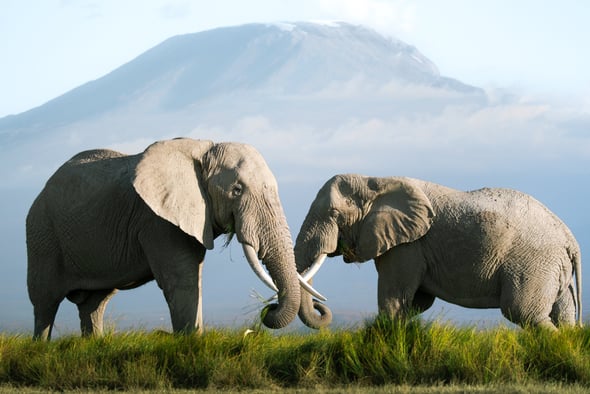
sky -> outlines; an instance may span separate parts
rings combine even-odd
[[[2,0],[0,15],[0,108],[0,117],[20,113],[40,105],[74,88],[104,75],[172,36],[245,23],[314,20],[330,21],[335,20],[365,25],[385,35],[396,37],[416,47],[439,67],[441,74],[490,90],[507,90],[526,93],[525,97],[549,97],[590,112],[590,53],[586,48],[590,30],[590,8],[584,0],[543,1],[525,0],[514,1],[506,0],[252,0],[218,0],[214,1],[188,0]]]

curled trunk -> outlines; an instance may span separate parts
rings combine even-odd
[[[330,324],[332,320],[332,312],[325,304],[313,299],[311,295],[307,292],[303,291],[301,293],[301,300],[298,315],[302,322],[307,326],[311,328],[318,329],[322,328]],[[307,283],[312,284],[312,279]]]
[[[262,320],[264,325],[273,329],[278,329],[287,326],[296,316],[299,308],[300,296],[300,288],[295,269],[294,259],[290,258],[290,264],[286,264],[289,259],[278,262],[272,259],[262,261],[266,266],[278,289],[278,303],[269,305],[262,311]],[[282,266],[290,266],[294,269],[283,269]]]
[[[288,325],[295,317],[299,309],[300,297],[301,291],[297,275],[292,243],[286,222],[286,220],[277,220],[281,223],[274,227],[268,227],[274,229],[261,235],[259,248],[257,254],[262,261],[269,273],[273,283],[277,290],[278,302],[265,307],[262,312],[262,321],[265,326],[274,329],[282,328]],[[252,264],[251,258],[248,258],[251,264]],[[243,248],[246,252],[247,247]],[[266,282],[262,277],[261,279]]]
[[[307,326],[314,329],[320,329],[330,324],[332,320],[332,312],[328,307],[317,300],[313,299],[311,294],[306,291],[301,291],[301,297],[298,315],[302,322]],[[295,248],[295,253],[297,264],[297,271],[306,278],[305,274],[311,271],[315,271],[313,264],[314,260],[305,258],[301,250],[302,248],[301,244],[297,244]],[[311,286],[313,281],[310,276],[308,282]]]

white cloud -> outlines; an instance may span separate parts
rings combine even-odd
[[[320,0],[320,7],[326,12],[333,13],[339,18],[370,26],[384,33],[397,35],[400,31],[406,33],[412,31],[415,25],[416,11],[415,5],[412,1],[404,0]]]
[[[179,19],[188,17],[191,11],[191,6],[189,2],[185,1],[178,1],[176,2],[170,2],[160,7],[160,13],[164,19]]]
[[[460,174],[511,174],[515,171],[525,172],[539,168],[554,167],[570,168],[569,159],[580,162],[590,160],[590,139],[583,139],[569,134],[568,129],[562,126],[555,111],[546,106],[512,104],[485,107],[474,110],[463,106],[449,107],[438,114],[393,117],[377,116],[368,118],[352,117],[328,127],[308,122],[286,123],[274,121],[263,115],[249,116],[239,119],[231,125],[214,128],[202,125],[193,130],[192,136],[196,138],[210,138],[214,140],[232,140],[250,143],[260,151],[283,182],[326,178],[336,173],[351,172],[380,175],[397,175],[453,173]]]

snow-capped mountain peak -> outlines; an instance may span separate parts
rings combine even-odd
[[[367,27],[336,21],[286,22],[270,24],[250,24],[216,29],[172,37],[101,78],[87,83],[39,107],[18,115],[0,119],[0,134],[10,130],[29,128],[32,124],[48,126],[69,123],[118,111],[149,105],[152,111],[178,111],[218,97],[247,92],[253,95],[263,92],[270,99],[272,95],[287,96],[312,95],[341,85],[350,86],[350,81],[360,81],[366,90],[377,90],[394,82],[399,85],[416,85],[465,94],[484,95],[481,90],[441,76],[435,64],[423,55],[414,47],[394,38],[386,37]]]

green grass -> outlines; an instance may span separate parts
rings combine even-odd
[[[47,343],[34,341],[24,336],[0,335],[0,388],[34,388],[46,390],[135,390],[203,389],[244,390],[269,389],[308,389],[316,393],[331,387],[347,388],[422,387],[471,387],[470,392],[477,387],[489,388],[498,387],[525,387],[511,392],[528,392],[527,387],[544,387],[543,392],[554,392],[547,388],[557,387],[556,392],[568,387],[590,389],[590,328],[567,328],[555,333],[531,329],[523,330],[500,327],[486,330],[417,320],[406,322],[378,319],[362,328],[325,330],[310,334],[276,334],[259,327],[255,333],[244,336],[244,329],[211,329],[201,336],[185,336],[154,332],[137,332],[107,335],[100,338],[65,337]]]

